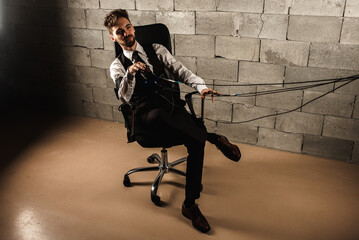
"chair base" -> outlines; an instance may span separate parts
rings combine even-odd
[[[158,206],[161,202],[160,198],[157,194],[158,187],[164,175],[165,174],[171,172],[184,176],[186,176],[187,175],[183,172],[179,170],[172,168],[179,164],[184,162],[188,159],[185,157],[177,160],[171,163],[168,163],[168,157],[166,148],[162,148],[161,152],[161,156],[155,153],[148,157],[147,161],[150,163],[158,163],[158,165],[154,167],[147,167],[135,168],[128,171],[124,176],[124,178],[123,182],[124,186],[129,187],[131,186],[131,182],[129,176],[130,174],[138,172],[151,171],[159,171],[159,172],[155,180],[152,185],[151,192],[151,199],[154,204]]]

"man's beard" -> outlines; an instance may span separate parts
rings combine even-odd
[[[124,39],[124,45],[127,47],[131,47],[135,44],[136,40],[135,41],[135,36],[132,35],[127,37]],[[128,39],[132,37],[132,40],[128,40]]]

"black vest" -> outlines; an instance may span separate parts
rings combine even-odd
[[[143,108],[168,107],[172,107],[173,104],[178,104],[184,106],[184,101],[180,100],[180,96],[178,83],[172,83],[161,79],[161,77],[173,79],[172,75],[169,72],[165,67],[163,63],[159,60],[155,51],[152,45],[142,45],[144,50],[146,53],[150,63],[153,67],[153,71],[155,75],[156,79],[151,78],[145,79],[140,72],[137,72],[135,76],[136,80],[136,83],[134,91],[130,100],[130,104],[135,105],[137,110]],[[133,64],[122,52],[118,57],[120,61],[126,69]],[[120,83],[118,78],[116,83],[118,89]]]

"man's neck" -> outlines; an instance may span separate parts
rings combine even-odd
[[[136,43],[132,45],[134,46],[129,47],[125,46],[121,46],[122,48],[123,49],[129,51],[135,51],[137,45],[137,41],[134,42]]]

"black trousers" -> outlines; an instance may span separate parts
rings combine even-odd
[[[198,199],[200,196],[204,155],[205,144],[207,137],[207,131],[204,125],[198,122],[188,113],[184,107],[177,106],[169,111],[165,108],[159,107],[154,108],[143,111],[138,111],[136,114],[136,126],[140,125],[142,129],[151,129],[151,131],[156,133],[158,139],[169,145],[173,145],[184,144],[188,151],[186,175],[186,181],[185,194],[187,199]],[[140,134],[136,136],[136,140],[141,144],[141,136]]]

